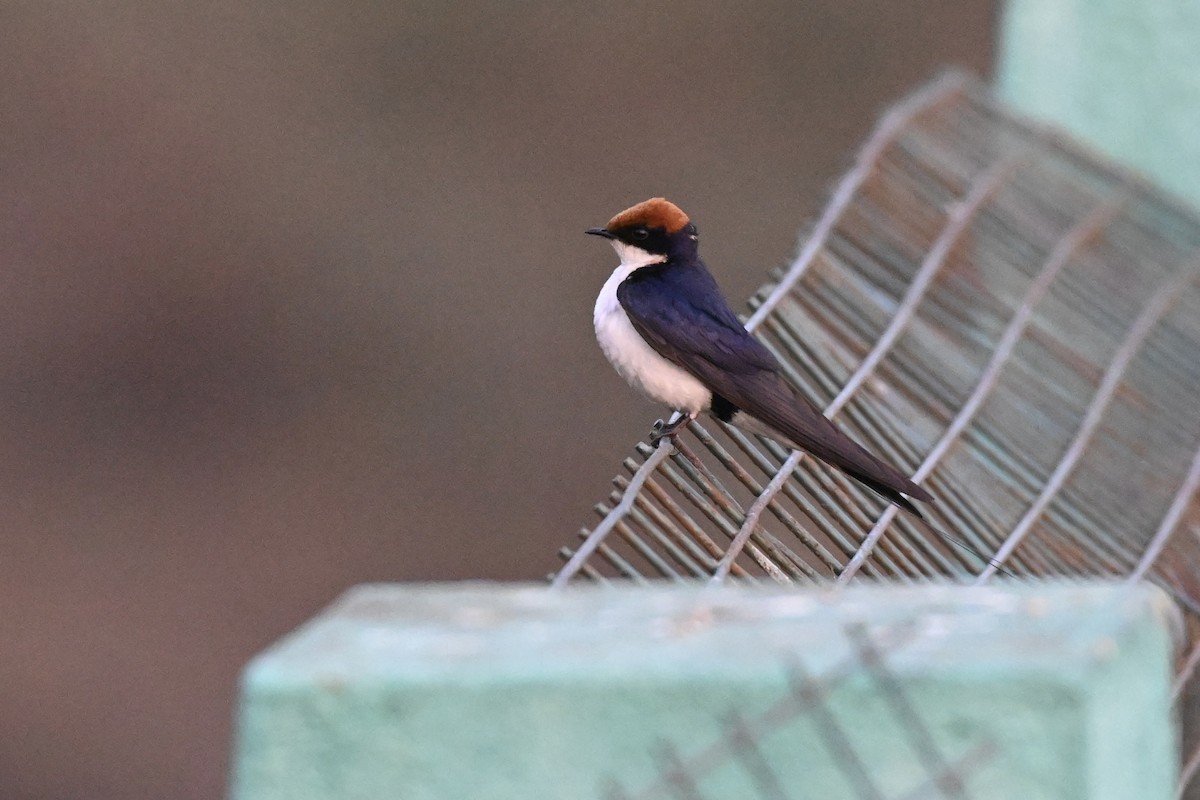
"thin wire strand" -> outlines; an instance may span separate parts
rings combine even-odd
[[[1200,447],[1195,454],[1188,472],[1173,499],[1162,521],[1144,552],[1141,559],[1128,577],[1128,582],[1135,582],[1142,579],[1155,563],[1183,515],[1188,509],[1192,499],[1200,485]]]
[[[1181,800],[1185,795],[1187,789],[1200,766],[1200,746],[1197,746],[1187,759],[1181,770],[1180,778],[1177,787],[1176,800]]]

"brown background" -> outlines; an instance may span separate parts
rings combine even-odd
[[[659,409],[633,396],[602,359],[592,340],[590,308],[615,256],[581,231],[645,196],[667,194],[699,223],[708,260],[735,301],[793,253],[801,220],[816,211],[883,107],[948,63],[989,70],[995,10],[991,0],[668,3],[278,3],[255,0],[200,5],[48,1],[0,7],[0,656],[0,795],[6,798],[217,798],[224,792],[237,672],[245,660],[357,581],[465,578],[541,579]]]

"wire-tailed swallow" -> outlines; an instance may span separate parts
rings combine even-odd
[[[621,262],[602,288],[593,311],[597,340],[610,363],[633,387],[684,415],[674,425],[658,430],[658,436],[670,436],[704,410],[723,422],[777,439],[830,464],[906,510],[920,516],[908,498],[929,502],[932,496],[895,469],[869,453],[839,429],[785,381],[775,356],[746,330],[720,292],[719,287],[698,254],[698,230],[681,209],[662,198],[649,199],[616,215],[603,227],[585,231],[609,239]]]

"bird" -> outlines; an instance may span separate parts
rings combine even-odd
[[[673,436],[703,412],[733,426],[776,439],[835,468],[917,517],[923,517],[910,500],[932,502],[932,496],[894,467],[877,458],[841,430],[784,379],[779,362],[767,347],[746,330],[698,253],[698,229],[677,205],[657,196],[614,215],[605,226],[587,229],[585,233],[609,240],[621,261],[602,287],[594,307],[593,321],[598,344],[613,367],[629,384],[653,400],[677,410],[681,416],[673,424],[656,423],[651,441]]]

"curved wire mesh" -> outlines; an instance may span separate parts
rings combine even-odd
[[[941,577],[982,583],[1001,573],[1019,576],[1108,576],[1131,581],[1150,579],[1168,591],[1187,612],[1189,633],[1200,623],[1200,223],[1193,210],[1065,140],[1007,113],[971,77],[948,72],[890,110],[810,232],[796,261],[751,299],[747,326],[780,358],[789,380],[870,450],[913,476],[935,496],[922,523],[804,455],[713,422],[693,423],[675,444],[639,445],[608,499],[595,507],[602,521],[561,553],[566,562],[552,581],[630,579],[844,583],[860,576],[911,582]],[[1177,692],[1188,720],[1200,654],[1200,636],[1180,663]],[[1184,786],[1200,766],[1194,725],[1188,725]]]

